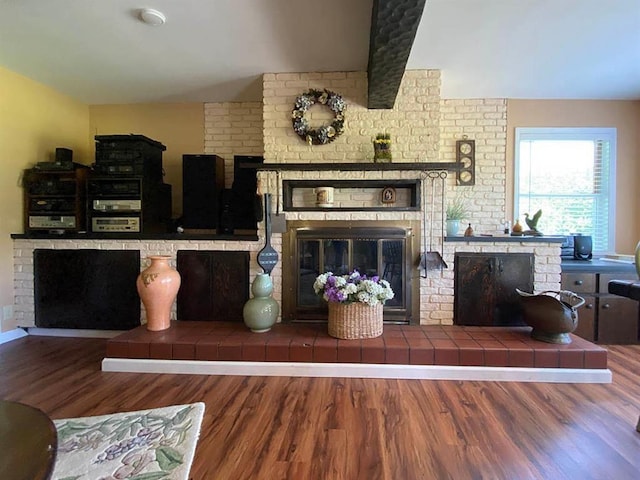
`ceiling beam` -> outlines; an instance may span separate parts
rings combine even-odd
[[[368,70],[368,109],[389,109],[393,108],[408,59],[423,12],[426,0],[373,0],[369,50]]]

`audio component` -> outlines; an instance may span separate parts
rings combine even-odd
[[[102,175],[141,176],[147,181],[162,183],[163,178],[162,153],[167,148],[161,143],[142,135],[95,135],[96,151],[94,171]]]
[[[69,229],[73,230],[76,229],[76,220],[75,216],[61,216],[57,215],[43,216],[38,216],[30,215],[28,218],[28,225],[30,229]]]
[[[93,217],[91,221],[91,228],[93,232],[140,232],[140,217],[122,217]]]
[[[142,201],[134,199],[114,199],[110,200],[102,199],[94,199],[92,203],[92,210],[103,212],[118,211],[140,211],[142,206]]]
[[[81,231],[85,230],[86,220],[86,181],[89,171],[89,167],[74,163],[70,169],[47,168],[43,169],[34,168],[25,170],[23,178],[24,208],[24,227],[26,233],[48,230]]]

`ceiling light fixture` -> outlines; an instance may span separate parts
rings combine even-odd
[[[140,19],[145,23],[149,25],[156,26],[162,25],[166,22],[166,18],[164,14],[157,10],[148,8],[140,9]]]

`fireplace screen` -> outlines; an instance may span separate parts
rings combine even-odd
[[[410,267],[408,263],[411,238],[406,229],[395,228],[333,229],[301,229],[296,232],[291,243],[293,250],[292,255],[284,256],[294,261],[288,267],[294,281],[290,288],[294,294],[290,298],[284,297],[284,319],[294,321],[327,321],[327,306],[325,301],[315,294],[313,287],[314,282],[318,274],[331,271],[335,274],[344,275],[356,269],[362,274],[369,276],[377,275],[389,282],[394,292],[394,297],[385,304],[385,321],[396,323],[409,323],[411,318]]]

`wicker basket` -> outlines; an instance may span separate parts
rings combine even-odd
[[[370,306],[362,303],[346,303],[329,302],[328,329],[329,336],[342,339],[355,339],[374,338],[380,336],[383,331],[383,305]]]

